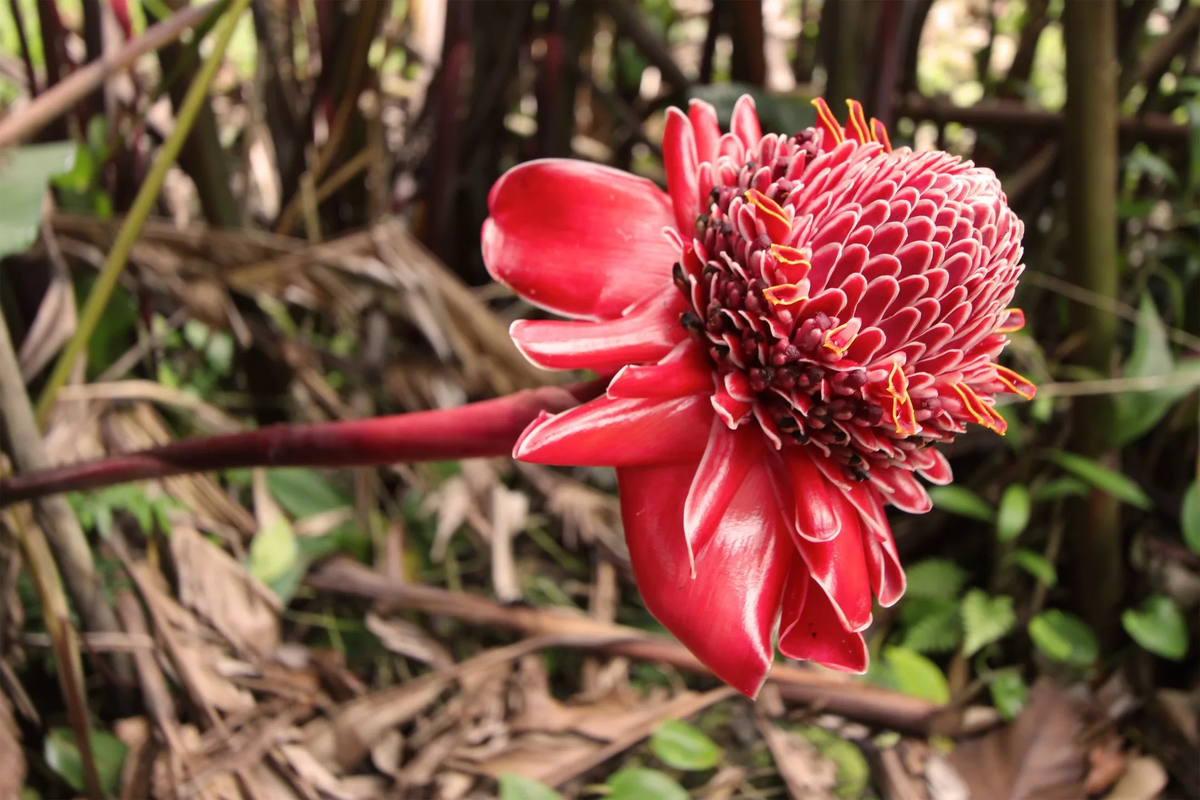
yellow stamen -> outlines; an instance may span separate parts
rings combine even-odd
[[[915,409],[908,392],[906,375],[898,362],[894,362],[887,381],[887,392],[892,398],[892,410],[896,433],[907,436],[914,435],[920,430],[915,418]]]
[[[852,126],[854,134],[857,136],[859,142],[864,143],[875,141],[870,131],[865,118],[861,103],[855,100],[847,99],[847,104],[849,108],[848,126]]]
[[[848,322],[829,330],[826,334],[822,345],[836,354],[839,358],[843,356],[857,337],[856,333],[845,337],[844,341],[839,341],[842,339],[841,334],[851,323]]]
[[[882,144],[886,152],[890,153],[893,149],[885,126],[879,120],[872,118],[870,122],[873,135],[876,141]]]
[[[757,208],[764,213],[776,219],[790,230],[791,223],[783,209],[779,204],[757,190],[751,189],[746,192],[746,198],[750,202]]]
[[[816,98],[811,102],[817,108],[817,117],[819,122],[832,137],[836,145],[844,141],[845,137],[841,127],[837,122],[826,102],[823,98]]]
[[[1008,333],[1017,331],[1023,328],[1025,324],[1025,319],[1024,312],[1018,308],[1010,308],[1005,311],[996,330],[997,333]]]
[[[999,415],[986,405],[970,386],[964,383],[957,383],[953,387],[959,395],[967,411],[977,423],[1002,435],[1006,432],[1007,424]]]
[[[763,294],[766,300],[774,306],[790,306],[809,300],[807,296],[801,294],[797,284],[780,284],[763,289]]]
[[[802,265],[811,268],[811,263],[804,257],[803,253],[800,249],[786,245],[776,244],[772,244],[770,249],[773,256],[780,262],[790,265]]]
[[[1010,369],[996,364],[997,379],[1008,388],[1011,392],[1020,396],[1027,400],[1032,400],[1036,393],[1036,386],[1029,380]]]

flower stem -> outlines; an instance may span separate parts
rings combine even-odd
[[[129,211],[81,313],[77,328],[50,376],[37,403],[36,411],[39,423],[44,424],[57,392],[65,382],[99,322],[141,230],[157,198],[169,169],[175,162],[203,105],[241,14],[249,4],[249,0],[233,0],[217,30],[213,50],[205,61],[178,110],[174,128],[159,151]]]
[[[188,439],[143,451],[63,467],[32,472],[0,480],[0,507],[53,493],[93,489],[136,480],[155,479],[186,473],[248,467],[329,467],[372,466],[407,461],[431,461],[481,457],[509,456],[522,431],[542,413],[556,413],[590,399],[604,390],[602,381],[561,387],[543,387],[454,408],[340,422],[270,426],[251,432]]]

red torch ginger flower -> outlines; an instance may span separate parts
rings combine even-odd
[[[899,600],[906,585],[884,506],[922,514],[932,503],[914,473],[937,485],[951,481],[950,465],[934,447],[976,423],[1003,434],[1006,423],[993,407],[998,392],[1033,397],[1031,382],[994,362],[1024,315],[1009,307],[1020,272],[1022,223],[1008,206],[995,174],[942,152],[892,150],[884,128],[853,103],[845,129],[818,100],[819,125],[792,136],[762,134],[751,98],[743,97],[734,108],[731,133],[721,134],[713,107],[694,100],[687,114],[669,110],[663,146],[669,193],[640,178],[602,166],[561,159],[526,163],[506,173],[491,190],[482,248],[489,272],[523,297],[574,321],[517,321],[510,335],[532,363],[551,369],[588,369],[612,377],[604,397],[532,423],[516,446],[514,457],[539,464],[616,466],[625,532],[637,583],[650,612],[718,676],[750,696],[758,692],[778,648],[785,656],[861,673],[868,662],[862,632],[871,622],[873,596],[885,607]]]

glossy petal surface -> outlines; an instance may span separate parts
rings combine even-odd
[[[575,318],[612,319],[633,303],[664,286],[678,251],[662,234],[663,227],[674,228],[674,214],[669,196],[646,180],[613,169],[576,161],[553,160],[529,162],[509,171],[494,185],[489,196],[489,217],[482,232],[483,257],[491,275],[537,305]]]
[[[768,672],[773,658],[771,635],[779,611],[782,589],[794,553],[779,533],[780,520],[768,482],[760,475],[751,476],[730,505],[723,525],[706,548],[705,567],[693,578],[682,526],[684,500],[695,471],[694,465],[618,468],[622,514],[634,572],[648,610],[720,678],[749,696],[756,696]]]

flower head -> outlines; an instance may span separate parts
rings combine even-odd
[[[611,378],[605,397],[532,423],[516,446],[515,458],[547,464],[616,466],[626,535],[637,582],[649,610],[720,677],[747,694],[756,694],[771,666],[776,629],[781,653],[851,672],[865,671],[868,656],[861,632],[871,622],[872,596],[886,607],[898,601],[906,586],[884,506],[921,514],[932,505],[916,474],[941,485],[952,480],[948,462],[932,445],[952,439],[973,422],[1003,434],[1006,423],[993,407],[998,392],[1033,397],[1033,384],[995,362],[1010,333],[1023,325],[1021,311],[1008,308],[1020,273],[1022,223],[1009,208],[994,173],[945,153],[892,149],[883,127],[853,102],[844,128],[818,100],[818,126],[791,136],[763,135],[750,97],[736,104],[730,133],[721,134],[713,107],[693,100],[687,115],[669,110],[663,147],[669,193],[627,173],[574,161],[529,162],[510,171],[492,189],[483,235],[484,258],[491,274],[527,299],[574,321],[518,321],[510,334],[531,362],[552,369],[591,369]]]

